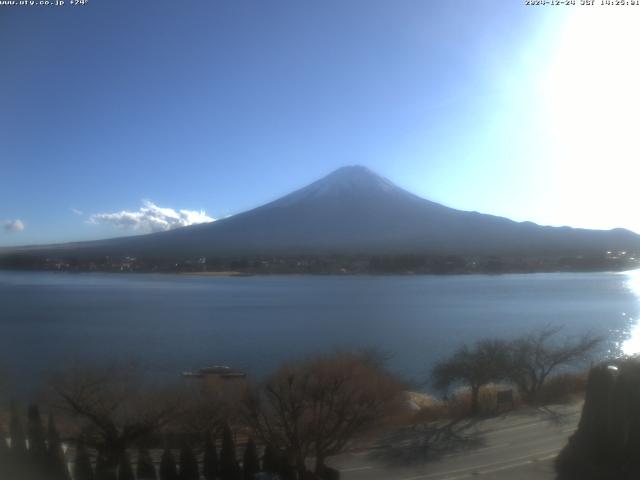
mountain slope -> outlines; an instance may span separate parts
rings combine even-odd
[[[604,231],[539,226],[530,222],[519,223],[500,217],[452,209],[424,199],[404,190],[364,167],[352,166],[339,169],[306,187],[265,205],[220,221],[153,234],[90,242],[31,248],[31,252],[85,255],[119,255],[175,257],[179,258],[205,256],[281,254],[388,253],[429,253],[525,255],[587,254],[612,250],[640,250],[640,236],[623,229]]]

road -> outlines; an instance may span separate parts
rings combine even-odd
[[[341,478],[345,480],[452,480],[476,477],[487,479],[549,480],[554,478],[553,460],[577,426],[581,405],[549,407],[544,409],[520,410],[489,419],[462,421],[450,426],[409,428],[391,435],[384,439],[374,448],[349,453],[333,459],[330,464],[341,471]]]

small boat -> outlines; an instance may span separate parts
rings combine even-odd
[[[240,370],[234,369],[228,366],[222,365],[215,365],[201,368],[194,372],[183,372],[182,376],[186,378],[195,378],[216,377],[224,379],[244,378],[246,377],[246,373]]]

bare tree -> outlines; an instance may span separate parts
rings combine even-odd
[[[247,422],[264,443],[284,449],[301,476],[306,470],[305,463],[307,458],[314,457],[316,474],[326,469],[324,462],[327,457],[341,452],[353,439],[367,430],[398,406],[402,385],[386,371],[373,363],[364,355],[355,353],[337,353],[330,356],[319,356],[294,365],[282,366],[260,389],[255,389],[248,394],[245,402]]]
[[[560,367],[578,363],[587,359],[602,340],[601,338],[590,333],[585,334],[576,339],[565,338],[561,341],[556,340],[557,335],[563,328],[547,326],[512,341],[510,345],[509,378],[516,385],[523,396],[529,399],[533,399],[551,373]]]
[[[435,387],[444,390],[455,384],[461,384],[469,386],[471,393],[471,414],[477,414],[479,407],[479,394],[481,387],[490,382],[504,379],[507,375],[507,369],[509,358],[509,344],[505,341],[493,339],[485,339],[477,342],[471,347],[464,345],[449,358],[438,363],[433,367],[431,376]]]
[[[244,379],[227,380],[213,377],[204,380],[200,380],[185,391],[182,414],[176,419],[175,426],[184,433],[200,436],[222,431],[225,424],[236,424],[240,421],[241,406],[248,387]]]
[[[177,391],[171,389],[149,386],[142,378],[134,367],[113,366],[109,367],[94,367],[76,368],[53,379],[52,385],[55,397],[53,406],[68,414],[77,426],[76,436],[82,439],[84,443],[101,451],[105,455],[106,468],[115,470],[122,455],[133,443],[158,430],[169,423],[180,412],[181,396]]]

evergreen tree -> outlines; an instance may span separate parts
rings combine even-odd
[[[206,480],[214,480],[217,478],[219,470],[219,465],[217,451],[214,440],[209,432],[205,438],[203,465],[203,474]]]
[[[117,480],[117,472],[110,466],[104,453],[102,452],[98,452],[98,456],[96,460],[95,473],[95,480]]]
[[[10,429],[9,433],[10,437],[10,473],[17,478],[23,478],[29,476],[31,472],[28,471],[29,464],[29,460],[27,456],[26,441],[24,432],[20,418],[19,410],[16,404],[12,402],[10,409]]]
[[[27,419],[28,419],[27,428],[29,443],[29,459],[32,466],[32,471],[44,474],[47,470],[47,447],[45,441],[45,433],[39,409],[36,405],[29,405]]]
[[[296,470],[292,464],[289,460],[286,455],[281,455],[279,462],[280,467],[279,472],[279,476],[281,480],[294,480],[299,477],[296,473]]]
[[[12,461],[11,454],[4,431],[0,428],[0,478],[12,478],[12,475],[10,471]]]
[[[109,480],[108,475],[104,472],[106,472],[106,460],[103,452],[99,450],[97,454],[95,466],[95,480]]]
[[[20,462],[24,461],[24,456],[26,453],[26,447],[25,436],[20,419],[19,411],[15,403],[11,403],[11,409],[10,427],[11,449],[15,460]]]
[[[249,438],[245,450],[243,457],[243,480],[254,480],[255,476],[259,470],[259,462],[256,445],[251,438]]]
[[[243,473],[242,468],[241,468],[239,463],[237,461],[234,466],[233,475],[233,480],[243,480]]]
[[[179,480],[175,460],[170,450],[166,448],[161,457],[160,470],[160,480]]]
[[[279,470],[279,464],[277,454],[274,448],[270,445],[266,445],[263,455],[262,464],[262,471],[269,473],[277,473]]]
[[[229,426],[225,424],[223,431],[223,439],[220,457],[220,476],[222,480],[236,480],[238,476],[239,468],[236,458],[235,447],[231,430]]]
[[[94,476],[89,455],[83,443],[79,442],[76,447],[76,451],[74,463],[74,480],[94,480]]]
[[[185,444],[181,450],[180,455],[180,461],[179,480],[199,480],[199,472],[197,459],[193,451],[189,446]]]
[[[0,425],[0,459],[6,461],[9,455],[9,448],[5,434],[3,430],[2,429],[2,425]],[[0,460],[0,464],[2,463]]]
[[[70,478],[66,463],[65,455],[62,446],[53,415],[50,413],[48,420],[47,443],[48,468],[49,474],[52,480],[69,480]]]
[[[138,453],[137,474],[137,480],[157,480],[156,470],[154,466],[153,461],[148,450],[141,448]]]
[[[118,480],[135,480],[135,476],[132,468],[130,459],[128,454],[125,450],[121,455],[118,470]]]

